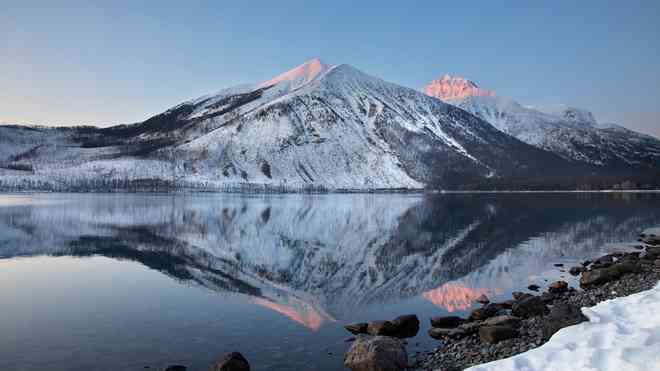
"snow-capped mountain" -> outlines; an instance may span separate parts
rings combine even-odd
[[[442,79],[433,81],[423,89],[425,93],[472,113],[488,122],[502,131],[532,145],[555,153],[568,160],[584,162],[615,173],[638,173],[640,169],[660,169],[660,140],[653,137],[610,125],[606,127],[600,126],[592,113],[586,110],[564,105],[541,107],[525,106],[509,98],[499,96],[490,91],[485,95],[482,89],[475,91],[476,84],[466,79],[445,75]]]
[[[424,92],[428,95],[444,99],[457,99],[475,96],[495,96],[495,92],[480,88],[476,83],[461,77],[445,74],[439,79],[433,81],[424,88]]]
[[[141,123],[100,129],[92,127],[69,129],[50,129],[34,127],[0,127],[0,186],[12,188],[85,189],[107,185],[120,188],[137,185],[201,187],[215,189],[242,189],[249,186],[295,189],[319,187],[330,189],[412,189],[430,186],[455,186],[492,177],[531,177],[541,174],[567,174],[577,171],[576,167],[556,156],[515,139],[469,113],[414,90],[396,85],[368,75],[348,65],[331,66],[314,59],[265,82],[235,87],[185,102]],[[490,94],[473,86],[473,94]]]

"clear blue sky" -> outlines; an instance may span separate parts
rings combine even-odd
[[[613,121],[660,137],[660,1],[473,1],[463,6],[457,1],[418,1],[366,1],[175,1],[106,1],[104,5],[92,5],[93,1],[65,2],[0,1],[0,122],[50,124],[109,124],[141,121],[182,101],[232,85],[263,80],[316,56],[331,64],[348,63],[368,73],[416,89],[444,73],[462,75],[525,104],[570,104],[591,109],[602,123]]]

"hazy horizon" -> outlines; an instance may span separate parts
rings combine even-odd
[[[316,56],[330,64],[349,64],[369,74],[416,90],[445,73],[466,77],[480,85],[526,105],[540,106],[566,104],[591,110],[600,123],[615,123],[660,138],[660,109],[656,106],[660,96],[659,51],[656,44],[660,31],[654,16],[660,9],[660,3],[639,1],[638,6],[590,1],[575,4],[562,1],[547,5],[513,2],[480,5],[478,13],[468,6],[457,4],[410,8],[404,4],[365,2],[358,5],[342,1],[316,5],[291,1],[285,3],[252,5],[201,3],[195,6],[172,2],[149,5],[117,2],[102,6],[71,2],[64,6],[26,2],[4,5],[0,23],[0,65],[3,90],[0,101],[0,123],[56,126],[83,125],[105,126],[140,122],[183,101],[235,85],[266,80]]]

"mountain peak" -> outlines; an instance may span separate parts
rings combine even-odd
[[[264,87],[271,86],[286,82],[290,84],[290,88],[294,89],[315,80],[315,79],[329,70],[332,66],[322,63],[319,58],[313,58],[298,66],[260,84],[259,87]]]
[[[472,96],[495,96],[494,92],[481,88],[474,82],[463,77],[444,74],[440,79],[436,79],[423,88],[424,93],[430,96],[443,100],[447,100],[464,98]]]

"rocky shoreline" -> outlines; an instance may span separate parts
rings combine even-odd
[[[559,269],[580,277],[579,283],[582,291],[572,287],[565,281],[557,281],[550,284],[545,292],[535,295],[541,287],[531,284],[526,292],[514,292],[511,299],[501,302],[492,302],[483,295],[475,301],[482,306],[473,310],[467,318],[448,316],[431,318],[431,327],[428,332],[429,336],[440,341],[440,346],[434,350],[416,355],[412,359],[408,357],[405,339],[415,336],[419,330],[419,321],[415,315],[400,316],[393,320],[346,325],[345,329],[356,336],[344,359],[344,365],[353,371],[389,371],[416,370],[455,371],[513,356],[540,346],[549,340],[559,330],[588,320],[582,313],[581,308],[593,306],[605,300],[617,298],[652,289],[660,280],[660,237],[655,230],[641,234],[636,251],[613,252],[566,270],[562,264],[554,264]]]
[[[562,281],[551,284],[546,292],[539,295],[517,292],[511,300],[503,303],[484,303],[483,307],[473,311],[467,319],[436,318],[431,322],[435,326],[429,331],[429,335],[440,340],[442,344],[437,349],[422,354],[411,362],[410,370],[433,370],[450,371],[461,370],[477,365],[513,356],[535,348],[545,343],[558,330],[587,320],[581,313],[580,308],[593,306],[603,301],[625,296],[652,289],[660,280],[660,237],[653,234],[641,234],[639,251],[612,253],[570,269],[571,274],[580,276],[580,285],[583,290],[572,288]]]

